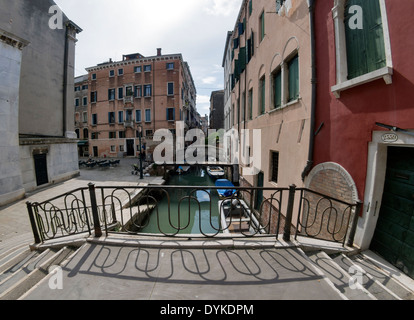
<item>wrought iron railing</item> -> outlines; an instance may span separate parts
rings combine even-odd
[[[350,204],[307,189],[292,187],[288,188],[270,188],[234,187],[234,193],[224,198],[219,198],[217,191],[224,187],[170,186],[107,186],[97,187],[90,183],[87,187],[78,189],[41,203],[26,203],[36,243],[44,242],[48,240],[80,234],[93,235],[99,238],[103,234],[120,233],[133,235],[150,236],[158,235],[172,237],[207,238],[267,237],[273,236],[277,239],[282,234],[284,240],[289,241],[293,233],[295,237],[299,235],[343,243],[349,238],[348,244],[352,245],[360,204]]]

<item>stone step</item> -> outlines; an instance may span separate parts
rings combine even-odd
[[[377,281],[392,292],[398,297],[403,300],[414,300],[414,293],[396,280],[392,278],[389,274],[387,274],[380,268],[375,265],[372,261],[367,258],[362,254],[351,256],[351,260],[369,274]]]
[[[317,266],[333,284],[347,299],[352,300],[376,300],[376,298],[370,293],[361,285],[357,283],[353,286],[351,275],[341,268],[328,254],[323,251],[314,251],[306,253],[308,256]]]
[[[365,269],[359,265],[353,260],[343,254],[339,254],[337,255],[331,255],[331,257],[342,269],[346,271],[352,276],[355,281],[359,283],[374,296],[377,300],[403,300],[391,290],[385,286],[372,275],[370,273],[371,270]]]
[[[5,279],[9,277],[12,274],[16,272],[29,261],[40,253],[32,251],[31,250],[27,248],[22,251],[19,251],[11,254],[7,257],[4,259],[4,263],[0,266],[0,283]]]
[[[29,263],[27,270],[32,270],[27,274],[23,268],[10,284],[13,284],[0,294],[0,300],[18,300],[22,296],[34,288],[52,271],[50,267],[58,266],[62,264],[66,259],[76,251],[76,249],[65,247],[56,252],[52,250],[47,250],[35,261]]]
[[[4,274],[0,281],[0,294],[5,291],[26,276],[31,272],[52,255],[55,253],[51,250],[47,250],[41,254],[36,252],[30,254],[26,257],[20,262],[14,266],[5,273]]]

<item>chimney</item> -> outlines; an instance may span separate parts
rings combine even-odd
[[[161,56],[162,54],[162,48],[157,48],[157,56]]]

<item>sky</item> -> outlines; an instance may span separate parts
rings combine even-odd
[[[188,62],[197,90],[197,109],[201,116],[209,115],[210,97],[212,91],[224,89],[224,72],[222,65],[227,32],[233,30],[243,0],[102,0],[54,0],[65,15],[83,30],[78,36],[75,60],[75,75],[79,76],[87,73],[85,69],[107,61],[111,58],[115,61],[121,61],[124,54],[139,53],[145,56],[155,56],[158,48],[162,48],[162,54],[174,54],[181,53],[184,60]]]

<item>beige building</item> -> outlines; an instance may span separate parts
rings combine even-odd
[[[87,117],[89,125],[89,152],[91,156],[113,158],[127,156],[138,157],[140,152],[139,137],[142,131],[142,146],[147,156],[150,156],[154,148],[159,143],[153,141],[153,135],[159,129],[169,129],[175,136],[177,120],[184,122],[186,129],[192,128],[198,124],[196,108],[196,90],[188,64],[184,61],[181,54],[173,54],[163,55],[159,48],[156,56],[145,57],[138,53],[123,56],[123,60],[118,62],[110,61],[88,68],[88,112]],[[83,119],[81,113],[75,116]]]
[[[253,129],[261,129],[261,160],[251,162],[258,173],[254,175],[243,175],[243,169],[250,164],[250,160],[241,165],[240,178],[240,186],[275,187],[286,187],[290,185],[303,186],[302,173],[307,163],[309,146],[311,110],[311,55],[309,29],[310,21],[307,0],[297,0],[275,1],[259,0],[244,0],[230,42],[226,50],[225,61],[230,59],[233,68],[228,81],[231,85],[231,106],[227,113],[227,120],[240,136],[239,158],[253,156]],[[244,142],[242,137],[244,129],[250,130],[249,139]],[[233,154],[228,158],[234,158]]]

